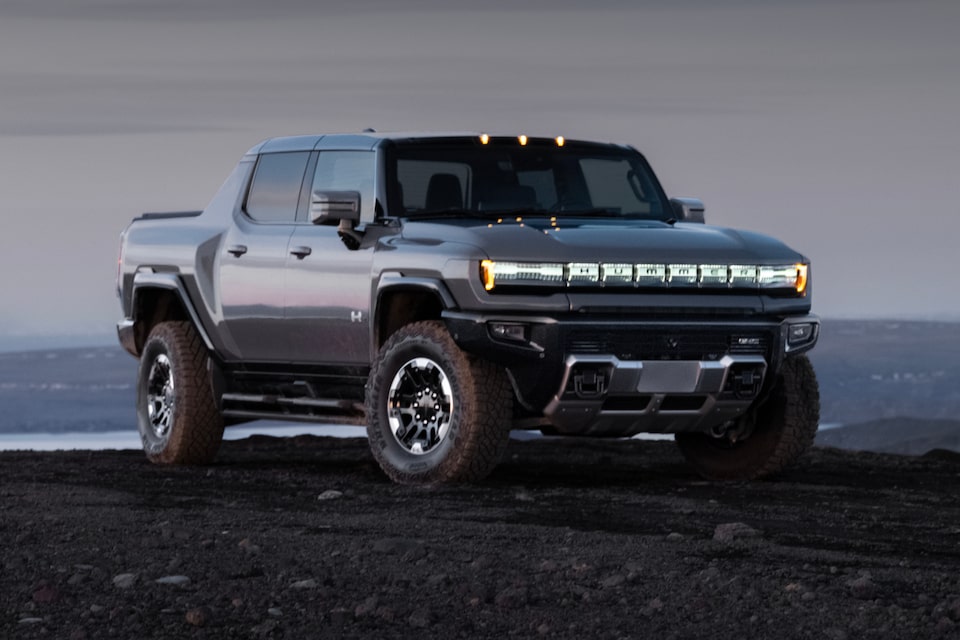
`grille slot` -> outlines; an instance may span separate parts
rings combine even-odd
[[[611,354],[622,360],[686,360],[717,361],[727,354],[760,355],[769,358],[771,335],[766,332],[672,330],[657,331],[648,329],[634,330],[613,330],[593,331],[576,329],[569,332],[565,341],[565,352],[576,354]]]

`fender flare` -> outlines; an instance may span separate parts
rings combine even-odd
[[[370,316],[370,335],[371,359],[376,356],[380,328],[378,320],[382,300],[385,294],[400,291],[430,292],[439,300],[442,310],[446,311],[458,309],[457,303],[444,282],[439,278],[415,276],[406,276],[398,272],[387,272],[382,274],[373,293]]]
[[[214,345],[196,310],[178,273],[140,270],[134,276],[132,287],[132,317],[129,323],[132,328],[142,318],[136,318],[138,296],[148,289],[161,289],[173,292],[186,312],[192,324],[209,352],[214,352]]]

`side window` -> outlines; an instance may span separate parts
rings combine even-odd
[[[644,192],[645,188],[629,161],[624,159],[584,158],[580,163],[584,178],[594,207],[613,209],[623,214],[650,213],[651,207]]]
[[[307,162],[310,156],[309,152],[268,153],[260,156],[247,198],[245,211],[252,219],[262,222],[295,222],[296,215]]]
[[[375,216],[375,185],[374,180],[377,172],[375,151],[322,151],[319,155],[313,181],[312,190],[345,191],[356,191],[360,192],[361,220],[372,221]]]
[[[461,207],[470,202],[471,194],[471,168],[468,164],[454,162],[407,160],[402,159],[397,161],[397,176],[401,189],[403,210],[408,211],[422,211],[429,208],[444,209],[445,205]],[[433,181],[432,193],[430,188]]]

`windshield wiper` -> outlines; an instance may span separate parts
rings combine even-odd
[[[483,217],[484,213],[473,210],[468,210],[460,208],[446,208],[448,209],[426,210],[420,210],[408,211],[403,217],[419,219],[428,218],[456,218]]]
[[[418,219],[429,218],[496,218],[518,216],[537,216],[548,217],[557,216],[557,213],[538,208],[527,208],[519,207],[506,209],[482,210],[455,208],[422,211],[416,210],[407,212],[405,217]]]
[[[558,214],[542,208],[524,207],[518,207],[516,208],[509,208],[484,210],[480,213],[484,215],[496,217],[509,216],[533,216],[550,217],[557,216]]]
[[[596,208],[565,210],[552,214],[561,217],[593,217],[606,216],[620,218],[624,217],[619,208],[601,207]]]

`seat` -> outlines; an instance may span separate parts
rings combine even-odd
[[[431,176],[428,186],[425,201],[425,211],[442,211],[463,208],[463,198],[460,180],[456,175],[447,173],[439,173]]]
[[[537,206],[536,192],[533,187],[524,185],[500,185],[490,189],[481,204],[481,208],[487,210],[500,210],[533,208]]]

